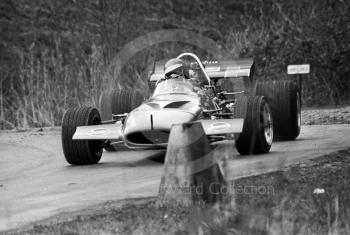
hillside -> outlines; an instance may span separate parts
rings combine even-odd
[[[197,47],[181,42],[163,42],[138,51],[124,66],[119,76],[115,77],[106,73],[114,58],[129,42],[143,35],[160,30],[183,29],[211,39],[221,48],[229,52],[233,58],[244,57],[254,57],[256,62],[257,76],[262,79],[286,79],[286,65],[298,63],[311,63],[311,74],[305,78],[303,93],[303,103],[308,106],[321,105],[336,105],[350,103],[350,2],[342,0],[300,0],[296,1],[282,0],[248,0],[244,1],[232,0],[194,1],[172,0],[164,1],[148,0],[1,0],[0,8],[0,128],[26,128],[32,126],[50,126],[59,125],[64,111],[69,107],[82,104],[97,105],[101,91],[112,88],[132,88],[142,90],[147,83],[147,67],[155,60],[173,56],[185,50],[190,50],[196,53],[206,54]]]

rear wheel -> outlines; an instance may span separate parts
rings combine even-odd
[[[280,81],[259,81],[256,86],[256,94],[266,96],[271,106],[274,123],[275,140],[293,140],[297,138],[300,133],[301,127],[301,101],[300,92],[295,82],[290,80],[284,80]]]
[[[138,91],[126,90],[116,91],[118,90],[113,90],[111,91],[103,92],[100,97],[99,104],[99,108],[100,106],[102,120],[111,120],[112,118],[112,114],[120,114],[127,113],[131,112],[131,111],[142,103],[144,99],[143,95],[139,92]]]
[[[100,98],[100,108],[102,116],[102,120],[112,120],[112,114],[119,114],[128,113],[138,106],[143,102],[144,98],[140,92],[131,90],[122,90],[118,91],[114,89],[113,91],[103,92]],[[106,142],[104,147],[106,151],[116,151],[116,147]]]
[[[127,113],[131,112],[131,111],[142,103],[144,99],[143,95],[139,92],[138,91],[126,90],[121,90],[123,91],[118,91],[114,92],[112,100],[112,113],[115,114],[120,114]]]
[[[101,119],[104,120],[111,120],[112,118],[112,100],[114,91],[106,91],[101,94],[99,101],[99,109],[101,113]]]
[[[80,126],[97,125],[101,123],[101,119],[98,110],[94,108],[90,107],[80,107],[78,108],[74,108],[67,110],[63,117],[62,126],[62,145],[65,158],[68,163],[74,165],[80,165],[93,164],[98,163],[101,158],[102,154],[102,141],[98,140],[73,140],[72,138],[76,130],[76,126]]]
[[[252,154],[258,154],[265,153],[269,152],[272,144],[273,138],[273,125],[271,112],[268,104],[263,96],[243,96],[237,98],[236,102],[234,118],[244,118],[244,123],[242,133],[235,135],[235,140],[236,147],[239,153],[243,155]]]

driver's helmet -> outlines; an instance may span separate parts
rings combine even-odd
[[[185,64],[183,60],[177,58],[173,58],[166,62],[165,67],[164,65],[165,76],[169,77],[169,76],[173,74],[180,75],[185,75],[185,70],[184,72],[185,66]]]

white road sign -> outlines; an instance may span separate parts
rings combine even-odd
[[[306,74],[310,73],[310,65],[308,64],[302,64],[300,65],[288,65],[287,69],[287,73],[290,74]]]

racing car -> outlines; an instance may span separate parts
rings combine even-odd
[[[268,153],[274,140],[293,140],[299,135],[301,119],[300,112],[300,91],[296,83],[291,80],[269,81],[259,81],[253,78],[254,64],[252,59],[201,61],[194,53],[182,53],[175,59],[183,61],[186,67],[184,76],[166,76],[164,68],[164,61],[155,62],[149,77],[149,87],[151,94],[147,99],[140,91],[128,90],[114,90],[103,93],[100,98],[99,110],[93,107],[80,107],[68,109],[65,113],[62,122],[62,145],[65,158],[68,163],[75,165],[95,164],[99,162],[103,153],[103,148],[107,151],[118,150],[118,146],[122,144],[130,149],[147,149],[166,148],[172,125],[177,123],[200,122],[207,137],[211,142],[230,139],[241,155]]]

